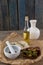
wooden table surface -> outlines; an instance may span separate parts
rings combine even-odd
[[[9,34],[14,31],[0,31],[0,40],[3,40],[7,35],[8,34]],[[41,60],[38,62],[31,65],[43,65],[43,57],[42,60]],[[39,40],[43,40],[43,30],[40,30],[41,32]],[[22,34],[22,31],[15,31],[19,34]],[[0,65],[7,65],[5,64],[1,62],[0,61]]]

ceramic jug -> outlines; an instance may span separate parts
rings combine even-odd
[[[36,26],[37,20],[30,20],[31,27],[30,28],[30,39],[38,39],[40,35],[40,31]]]

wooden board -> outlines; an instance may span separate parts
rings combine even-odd
[[[41,50],[41,56],[34,60],[26,59],[24,59],[21,55],[20,57],[13,60],[11,60],[5,57],[3,51],[4,47],[6,46],[5,41],[9,40],[9,41],[13,42],[18,41],[24,40],[23,39],[20,35],[15,32],[13,33],[12,33],[6,37],[3,41],[0,41],[0,51],[1,49],[0,56],[0,61],[8,64],[15,65],[30,65],[28,64],[36,62],[42,59],[43,55],[43,40],[30,40],[30,46],[39,46]]]
[[[37,27],[41,29],[43,29],[43,0],[35,0],[35,20],[36,18],[38,22],[37,23]]]

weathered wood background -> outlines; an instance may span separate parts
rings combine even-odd
[[[37,25],[38,28],[43,29],[43,0],[0,0],[0,30],[17,30],[25,28],[24,27],[24,19],[25,15],[28,15],[29,17],[29,19],[37,19],[38,20]]]

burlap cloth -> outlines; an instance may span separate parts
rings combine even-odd
[[[42,59],[43,55],[43,40],[30,40],[30,46],[39,46],[41,50],[41,54],[40,57],[39,57],[36,59],[35,60],[25,59],[21,56],[13,60],[9,59],[4,56],[3,50],[6,45],[5,42],[6,41],[8,40],[12,42],[18,41],[22,41],[20,40],[24,41],[23,40],[22,36],[18,34],[15,32],[14,32],[9,35],[7,35],[6,39],[5,37],[3,41],[0,41],[0,60],[1,62],[13,65],[30,65],[28,64],[36,62]]]

